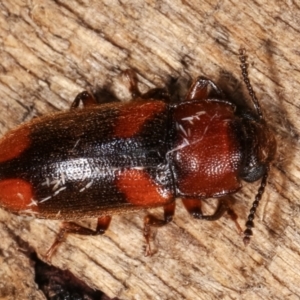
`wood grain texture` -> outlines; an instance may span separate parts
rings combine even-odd
[[[299,180],[300,86],[300,6],[294,1],[238,1],[234,0],[214,1],[150,1],[45,0],[41,1],[1,0],[0,8],[0,134],[27,120],[50,112],[68,109],[76,94],[85,89],[106,91],[128,101],[129,95],[120,76],[121,69],[132,68],[137,71],[143,92],[152,87],[162,87],[173,78],[183,77],[187,80],[203,74],[216,82],[236,99],[249,97],[242,82],[237,53],[240,46],[245,46],[249,57],[251,81],[278,142],[278,153],[272,167],[265,195],[257,213],[256,226],[251,244],[245,248],[232,223],[226,218],[213,222],[202,222],[191,219],[179,202],[174,222],[157,232],[155,242],[158,252],[152,257],[144,257],[142,230],[144,212],[114,217],[110,228],[105,236],[93,237],[69,236],[52,260],[53,265],[68,269],[92,287],[104,292],[109,296],[124,299],[300,299],[300,233]],[[60,222],[37,220],[15,216],[0,209],[0,299],[44,299],[35,283],[32,264],[27,255],[28,247],[43,256],[55,238]],[[259,184],[246,185],[237,195],[235,208],[243,225]]]

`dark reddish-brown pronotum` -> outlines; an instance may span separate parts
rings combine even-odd
[[[172,103],[166,91],[162,89],[155,89],[143,94],[139,92],[134,72],[126,71],[133,97],[132,102],[99,104],[89,92],[81,92],[74,101],[70,111],[50,115],[34,119],[7,133],[0,141],[0,206],[14,213],[34,215],[39,218],[59,219],[64,221],[61,231],[47,254],[49,258],[67,233],[92,234],[102,233],[107,229],[113,214],[160,206],[164,207],[164,219],[160,220],[149,214],[145,219],[144,235],[149,246],[150,226],[163,226],[172,220],[175,208],[175,198],[180,197],[189,213],[195,218],[205,220],[216,220],[226,212],[236,221],[236,216],[231,207],[231,195],[241,187],[241,180],[253,182],[261,178],[261,184],[250,212],[244,234],[244,243],[248,243],[252,234],[254,214],[265,188],[270,164],[275,154],[276,146],[275,140],[264,119],[257,99],[249,82],[244,52],[241,52],[242,73],[254,106],[254,110],[239,107],[225,97],[223,93],[211,80],[201,77],[195,80],[185,98],[180,103]],[[201,209],[201,200],[216,197],[220,200],[214,215],[203,215]],[[96,232],[69,221],[97,217],[98,223]],[[79,103],[83,103],[83,109],[79,108]],[[150,254],[150,246],[146,252]]]

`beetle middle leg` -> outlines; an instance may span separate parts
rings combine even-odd
[[[193,218],[210,221],[215,221],[222,217],[225,213],[227,213],[231,220],[234,222],[238,232],[242,235],[243,231],[239,224],[237,220],[238,218],[237,214],[236,214],[228,204],[232,199],[229,195],[225,197],[221,198],[220,197],[218,206],[214,213],[211,215],[205,215],[202,213],[201,206],[201,200],[199,199],[192,199],[188,198],[186,199],[182,199],[182,201],[186,209]]]
[[[144,220],[144,229],[143,233],[146,240],[146,247],[145,256],[151,256],[152,254],[150,243],[151,231],[151,227],[161,227],[167,224],[173,220],[173,218],[175,210],[175,201],[171,202],[171,203],[164,205],[164,219],[159,219],[152,215],[147,215]]]
[[[65,240],[67,235],[70,234],[90,235],[94,235],[104,234],[105,232],[108,228],[110,224],[111,218],[110,216],[103,216],[98,218],[97,222],[97,226],[95,231],[91,229],[82,226],[73,222],[63,222],[61,226],[61,228],[56,238],[56,239],[52,245],[48,250],[46,254],[46,257],[47,261],[50,261],[53,255],[57,249],[60,244]]]

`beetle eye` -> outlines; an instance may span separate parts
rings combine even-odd
[[[244,156],[240,177],[244,180],[248,182],[253,182],[263,177],[266,172],[266,169],[270,162],[274,157],[276,149],[276,142],[274,137],[271,131],[269,131],[265,123],[258,122],[253,120],[247,120],[244,124],[244,137],[242,145],[242,151]]]
[[[260,165],[257,161],[257,164],[252,167],[243,169],[243,173],[241,174],[241,178],[246,181],[248,182],[252,182],[256,181],[262,177],[265,174],[266,170],[266,166],[264,165]]]

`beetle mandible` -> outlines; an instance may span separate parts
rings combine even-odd
[[[47,253],[48,260],[68,233],[101,235],[108,228],[112,214],[121,213],[162,206],[164,210],[164,219],[159,219],[151,215],[146,216],[144,222],[144,233],[147,243],[146,255],[151,253],[149,240],[151,226],[163,226],[173,219],[175,208],[175,198],[180,197],[187,210],[194,218],[209,221],[218,220],[226,211],[236,223],[238,228],[237,217],[231,207],[232,195],[241,188],[241,180],[252,182],[262,180],[249,214],[243,239],[245,244],[249,244],[256,209],[262,197],[267,181],[270,164],[276,152],[276,142],[264,119],[259,103],[249,81],[245,52],[241,49],[240,54],[242,74],[255,110],[241,108],[226,98],[214,82],[204,77],[197,78],[190,88],[184,100],[178,103],[171,103],[166,89],[153,89],[144,94],[139,91],[134,71],[126,70],[125,74],[129,80],[133,100],[126,103],[116,103],[98,104],[93,95],[85,91],[81,93],[75,98],[70,111],[52,114],[34,119],[7,133],[0,141],[0,206],[14,213],[34,215],[39,218],[56,219],[64,221],[55,241]],[[201,199],[218,198],[218,206],[212,215],[203,215],[201,208]],[[70,221],[98,217],[96,231],[82,227]],[[81,102],[84,108],[78,108]]]

